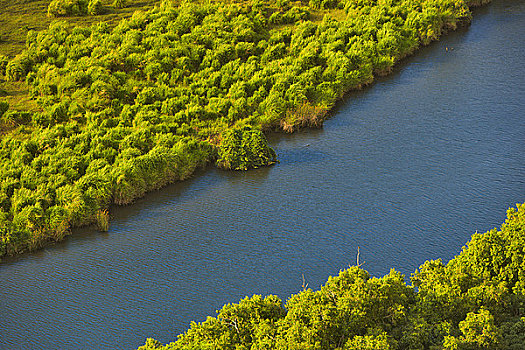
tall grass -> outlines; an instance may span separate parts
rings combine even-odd
[[[108,210],[98,210],[96,214],[96,221],[97,229],[102,232],[107,232],[109,229],[109,222],[110,218]]]

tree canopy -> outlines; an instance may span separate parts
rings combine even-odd
[[[284,303],[275,296],[245,298],[237,304],[228,304],[219,311],[217,316],[200,323],[193,323],[186,333],[180,335],[175,342],[164,345],[150,338],[138,350],[237,349],[349,349],[384,350],[459,349],[463,350],[484,349],[525,349],[525,203],[507,211],[507,219],[500,229],[494,229],[483,234],[474,234],[461,253],[446,264],[439,260],[427,260],[411,277],[412,285],[407,285],[404,276],[395,270],[380,278],[371,277],[368,272],[357,266],[352,266],[329,279],[319,290],[306,289],[292,296]]]

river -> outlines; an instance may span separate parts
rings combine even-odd
[[[358,245],[362,267],[379,277],[394,268],[409,276],[424,260],[441,258],[446,261],[456,256],[473,232],[484,232],[503,223],[507,208],[525,200],[525,1],[499,1],[475,11],[473,25],[450,34],[404,61],[391,75],[358,92],[350,94],[334,111],[323,129],[303,131],[292,135],[274,134],[269,138],[280,159],[279,165],[247,172],[226,172],[210,167],[188,180],[149,194],[131,206],[112,208],[110,231],[102,234],[88,228],[77,230],[65,241],[35,253],[9,260],[0,265],[0,349],[136,349],[148,336],[167,343],[187,329],[191,320],[201,321],[225,304],[253,294],[275,294],[284,299],[301,289],[304,280],[314,290],[341,269],[355,263]]]

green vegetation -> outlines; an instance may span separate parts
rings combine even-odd
[[[52,16],[48,16],[48,10],[52,0],[36,0],[26,1],[0,0],[0,7],[2,10],[2,15],[0,18],[0,71],[1,67],[2,55],[13,57],[20,53],[25,47],[27,33],[31,30],[41,31],[47,28],[56,18]],[[100,21],[103,21],[114,27],[121,19],[130,17],[136,10],[146,11],[152,9],[157,0],[117,0],[113,2],[109,0],[102,0],[103,13],[95,16],[87,16],[81,15],[75,16],[61,17],[73,26],[89,26]],[[0,89],[5,89],[1,83],[0,84]]]
[[[98,230],[102,232],[107,232],[109,228],[109,212],[106,210],[99,210],[96,214],[96,222]]]
[[[500,230],[494,229],[484,234],[475,234],[463,251],[446,265],[440,260],[426,261],[412,276],[412,285],[407,287],[403,275],[393,270],[383,278],[373,278],[365,270],[355,266],[340,272],[338,276],[329,278],[327,283],[317,291],[306,289],[288,299],[284,306],[279,298],[272,296],[262,297],[257,295],[223,307],[215,318],[211,317],[201,323],[193,323],[187,332],[179,336],[177,341],[164,346],[151,338],[138,350],[227,349],[340,349],[392,350],[453,349],[463,350],[484,349],[525,349],[525,203],[508,210],[506,220]]]
[[[245,127],[228,129],[225,134],[219,148],[219,154],[217,162],[218,166],[225,169],[242,170],[247,170],[250,168],[256,168],[269,165],[276,162],[276,155],[273,149],[267,145],[267,142],[263,134],[260,130],[256,130],[249,126],[243,126]]]
[[[95,2],[99,3],[100,5],[100,1],[87,1],[85,0],[52,0],[48,7],[48,15],[53,17],[68,16],[80,16],[88,14],[88,6]]]
[[[348,91],[370,83],[375,75],[388,73],[397,61],[439,37],[445,31],[470,20],[468,4],[461,0],[340,0],[300,2],[252,0],[238,3],[183,3],[179,6],[167,1],[146,12],[139,11],[117,23],[98,22],[88,27],[72,25],[76,20],[52,22],[45,31],[28,31],[25,49],[10,60],[0,59],[7,96],[16,85],[19,99],[4,99],[11,107],[0,116],[0,234],[0,255],[10,255],[37,248],[46,243],[64,237],[70,227],[101,222],[100,214],[112,204],[127,204],[151,190],[190,176],[196,168],[216,161],[222,167],[240,170],[275,163],[275,156],[260,130],[281,129],[289,132],[305,126],[319,126],[334,103]],[[26,104],[20,101],[26,92],[31,97]]]

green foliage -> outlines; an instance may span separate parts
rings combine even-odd
[[[93,15],[91,16],[102,14],[103,12],[103,6],[101,0],[52,0],[48,7],[47,15],[53,17],[78,16]],[[118,0],[120,4],[123,1]],[[120,8],[124,6],[120,6]]]
[[[145,343],[144,345],[139,347],[137,350],[147,350],[160,349],[164,348],[161,343],[156,340],[152,338],[147,338]]]
[[[373,336],[403,325],[406,321],[408,307],[414,299],[413,290],[405,284],[403,276],[397,272],[392,270],[390,274],[379,279],[370,277],[367,272],[357,267],[352,267],[342,272],[336,277],[330,277],[326,285],[316,292],[308,290],[293,296],[286,304],[288,312],[281,325],[281,338],[277,343],[281,348],[296,349],[312,348],[329,349],[341,347],[349,339],[353,339],[357,336]],[[366,340],[357,338],[355,344]]]
[[[103,8],[102,1],[100,0],[89,0],[87,8],[87,14],[92,16],[102,14],[103,12]]]
[[[486,349],[525,349],[525,320],[523,308],[510,307],[498,308],[493,302],[495,290],[484,289],[482,298],[478,292],[474,296],[469,290],[490,285],[504,277],[496,275],[474,276],[479,278],[474,281],[464,276],[456,276],[458,269],[465,271],[485,271],[493,268],[489,262],[499,258],[507,262],[499,271],[505,276],[522,276],[525,272],[525,249],[515,249],[524,244],[525,224],[525,203],[507,212],[507,219],[500,229],[473,235],[472,240],[460,255],[445,265],[439,261],[426,261],[414,275],[413,281],[417,288],[405,285],[404,276],[393,270],[383,278],[373,278],[364,270],[356,266],[340,271],[339,275],[328,279],[327,283],[317,291],[307,289],[289,298],[283,308],[279,299],[272,296],[264,298],[256,296],[242,300],[239,304],[228,304],[220,311],[217,318],[210,317],[204,322],[199,324],[193,323],[187,332],[179,336],[178,340],[165,346],[150,338],[140,350],[157,349],[328,349],[376,350],[399,349],[452,349],[463,350]],[[517,279],[508,286],[508,298],[522,307],[525,299],[521,290],[514,288],[518,283]],[[478,254],[480,246],[489,247],[486,254],[491,254],[491,259]],[[494,240],[494,232],[505,242],[504,247]]]
[[[2,116],[8,111],[9,107],[9,103],[5,101],[0,101],[0,120],[2,120]]]
[[[2,113],[2,109],[10,107],[5,105],[0,102],[0,120],[5,124],[12,126],[16,126],[30,123],[32,119],[32,113],[24,111],[7,110],[6,112]]]
[[[112,4],[115,8],[120,8],[118,9],[125,7],[126,5],[126,1],[124,0],[114,0]]]
[[[497,349],[500,336],[499,331],[494,324],[494,318],[489,311],[482,308],[479,313],[468,313],[466,319],[459,323],[459,328],[462,334],[461,337],[447,336],[444,341],[445,349]]]
[[[502,336],[500,339],[500,349],[519,350],[525,348],[525,317],[520,318],[512,319],[507,322],[503,322],[500,328],[500,333]]]
[[[391,348],[386,333],[382,333],[377,336],[372,335],[362,336],[356,336],[348,340],[343,347],[344,350],[390,350]]]
[[[252,344],[256,348],[269,348],[264,345],[268,343],[270,337],[275,336],[275,328],[276,322],[284,316],[285,312],[280,299],[275,296],[268,296],[263,298],[257,294],[250,298],[246,297],[237,304],[229,304],[224,306],[218,313],[217,318],[208,317],[206,321],[198,324],[193,322],[189,330],[184,334],[180,336],[177,342],[171,345],[171,349],[194,349],[197,344],[202,349],[212,349],[216,348],[227,349],[249,349]]]
[[[343,5],[343,3],[338,0],[309,0],[309,4],[312,8],[319,9],[329,9],[336,8]]]
[[[310,18],[310,13],[307,7],[299,7],[295,6],[284,12],[278,11],[274,12],[269,18],[269,23],[276,25],[288,24],[297,22],[301,20],[306,20]]]
[[[303,127],[320,127],[330,108],[348,91],[370,83],[375,75],[387,73],[398,60],[471,18],[466,2],[459,0],[397,0],[393,1],[313,0],[310,5],[283,0],[231,3],[215,2],[174,4],[166,1],[152,10],[139,12],[116,23],[97,22],[89,27],[70,26],[70,22],[52,22],[46,30],[27,32],[25,50],[7,63],[0,58],[0,69],[12,84],[26,84],[36,107],[29,112],[14,104],[1,116],[2,138],[0,142],[0,235],[5,255],[33,249],[68,234],[69,227],[97,223],[97,215],[112,203],[125,204],[165,184],[187,178],[196,169],[215,159],[220,167],[234,169],[246,169],[275,163],[275,153],[269,148],[261,130],[280,129],[291,132]],[[468,286],[457,287],[453,282],[441,281],[443,293],[425,291],[429,305],[457,307],[453,327],[486,299],[492,303],[488,308],[497,321],[502,307],[518,305],[511,294],[525,287],[524,277],[502,275],[499,281],[469,289],[465,304],[446,298],[456,295]],[[99,15],[103,10],[101,0],[53,0],[47,9],[51,16]],[[446,315],[437,314],[430,323],[431,332],[414,331],[413,341],[428,342],[427,338],[444,332]],[[493,274],[488,268],[482,271],[459,271],[458,276],[465,276],[465,283],[477,283],[474,273]],[[316,9],[335,9],[338,21],[327,15],[321,20]],[[442,272],[440,266],[431,264],[423,269],[428,276]],[[381,343],[380,330],[354,336],[369,336]],[[382,324],[381,329],[388,333],[393,324]],[[336,342],[328,337],[318,341],[328,344]],[[296,331],[289,337],[305,337]],[[351,335],[337,328],[344,338]],[[500,263],[494,260],[495,274]]]
[[[96,217],[97,229],[102,232],[107,232],[109,229],[109,214],[107,210],[98,210],[96,214]]]
[[[236,170],[246,170],[252,168],[256,168],[269,165],[276,162],[276,155],[273,149],[268,146],[266,138],[262,132],[249,126],[245,126],[240,128],[235,128],[227,130],[223,136],[223,139],[219,148],[219,157],[217,161],[218,166],[222,168]]]
[[[5,70],[5,75],[8,81],[16,81],[24,79],[31,66],[31,59],[25,54],[20,54],[7,63]]]
[[[4,55],[0,55],[0,74],[1,76],[5,76],[6,74],[6,68],[9,62],[9,58],[8,57]]]
[[[86,15],[88,12],[88,0],[52,0],[48,7],[48,16],[58,17],[67,16],[77,16]]]

